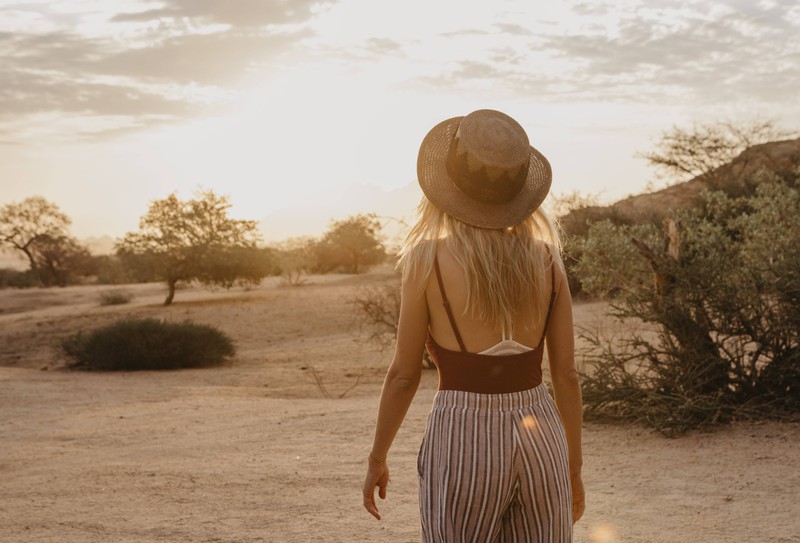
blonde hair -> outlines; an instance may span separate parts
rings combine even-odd
[[[556,225],[540,207],[521,224],[498,230],[477,228],[462,222],[445,213],[423,196],[418,208],[418,220],[411,229],[400,251],[398,267],[402,269],[404,280],[413,275],[420,274],[420,296],[423,292],[432,271],[438,240],[444,242],[466,273],[467,296],[465,313],[492,324],[509,336],[513,333],[514,316],[525,300],[549,298],[547,279],[551,260],[558,269],[564,270],[560,255],[561,246]],[[534,304],[533,319],[540,320],[544,318],[540,313],[541,304]]]

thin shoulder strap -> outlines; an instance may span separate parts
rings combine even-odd
[[[434,261],[435,271],[441,295],[443,300],[443,304],[450,322],[453,332],[460,347],[463,352],[467,351],[456,324],[453,313],[446,295],[438,261],[438,255],[436,255]]]
[[[541,340],[537,348],[541,347],[543,345],[546,338],[548,326],[554,305],[556,294],[556,289],[555,262],[548,246],[547,251],[550,257],[551,279],[551,294],[547,313],[542,334]]]

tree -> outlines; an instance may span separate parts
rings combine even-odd
[[[315,248],[318,271],[327,272],[339,267],[348,273],[361,273],[368,267],[382,261],[385,257],[385,249],[381,239],[381,225],[375,214],[359,214],[340,221],[333,221],[329,229]]]
[[[73,282],[76,277],[92,275],[96,268],[95,262],[87,248],[82,245],[74,238],[67,236],[54,237],[48,236],[41,236],[33,243],[34,253],[34,260],[37,264],[37,274],[42,284],[46,286],[57,285],[63,287]]]
[[[128,233],[116,246],[117,255],[137,266],[147,268],[167,284],[168,292],[164,305],[172,304],[177,282],[197,280],[204,284],[216,284],[228,287],[238,282],[250,283],[258,281],[270,273],[270,267],[256,254],[259,237],[256,221],[230,219],[227,214],[231,206],[226,196],[218,196],[211,191],[197,192],[194,199],[180,201],[174,193],[162,200],[153,201],[145,215],[140,219],[139,232]]]
[[[31,273],[42,286],[66,286],[77,276],[90,274],[92,270],[89,250],[68,234],[68,227],[72,221],[54,204],[41,197],[30,197],[19,203],[9,204],[0,209],[0,244],[23,253],[29,260]]]
[[[656,145],[655,151],[636,154],[645,159],[652,165],[666,173],[668,177],[677,182],[700,176],[713,181],[715,170],[731,161],[745,150],[755,145],[794,136],[794,133],[778,129],[772,120],[758,120],[748,123],[736,124],[729,122],[720,122],[693,126],[689,129],[675,126],[663,133]]]
[[[53,240],[65,239],[71,221],[55,204],[48,202],[45,198],[37,196],[27,198],[21,202],[8,204],[0,208],[0,244],[23,253],[28,258],[31,271],[38,276],[41,259],[38,249],[48,245],[52,246]]]

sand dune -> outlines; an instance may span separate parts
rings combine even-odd
[[[380,505],[385,520],[377,523],[361,507],[360,488],[382,377],[391,356],[359,338],[347,300],[361,284],[392,279],[390,271],[358,276],[314,276],[306,287],[284,287],[275,278],[252,290],[210,291],[192,288],[179,291],[174,306],[162,308],[163,288],[158,285],[125,286],[135,297],[130,305],[103,307],[98,304],[99,287],[0,292],[0,541],[133,542],[167,541],[360,542],[406,542],[418,540],[415,458],[436,384],[436,374],[428,371],[389,459],[392,475],[388,500]],[[576,542],[674,542],[678,541],[799,542],[800,424],[740,423],[714,431],[668,440],[642,428],[587,424],[585,434],[587,513],[576,529]],[[55,344],[68,333],[131,315],[216,324],[235,339],[239,352],[230,365],[214,369],[110,374],[65,371]],[[576,323],[587,324],[602,318],[602,304],[576,305]],[[345,392],[360,374],[360,384],[340,399],[325,399],[307,369],[315,368],[333,398]]]

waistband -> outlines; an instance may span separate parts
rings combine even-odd
[[[494,410],[513,410],[533,406],[551,398],[544,382],[535,387],[523,391],[495,394],[486,394],[457,390],[440,390],[435,394],[432,409],[451,407]]]

